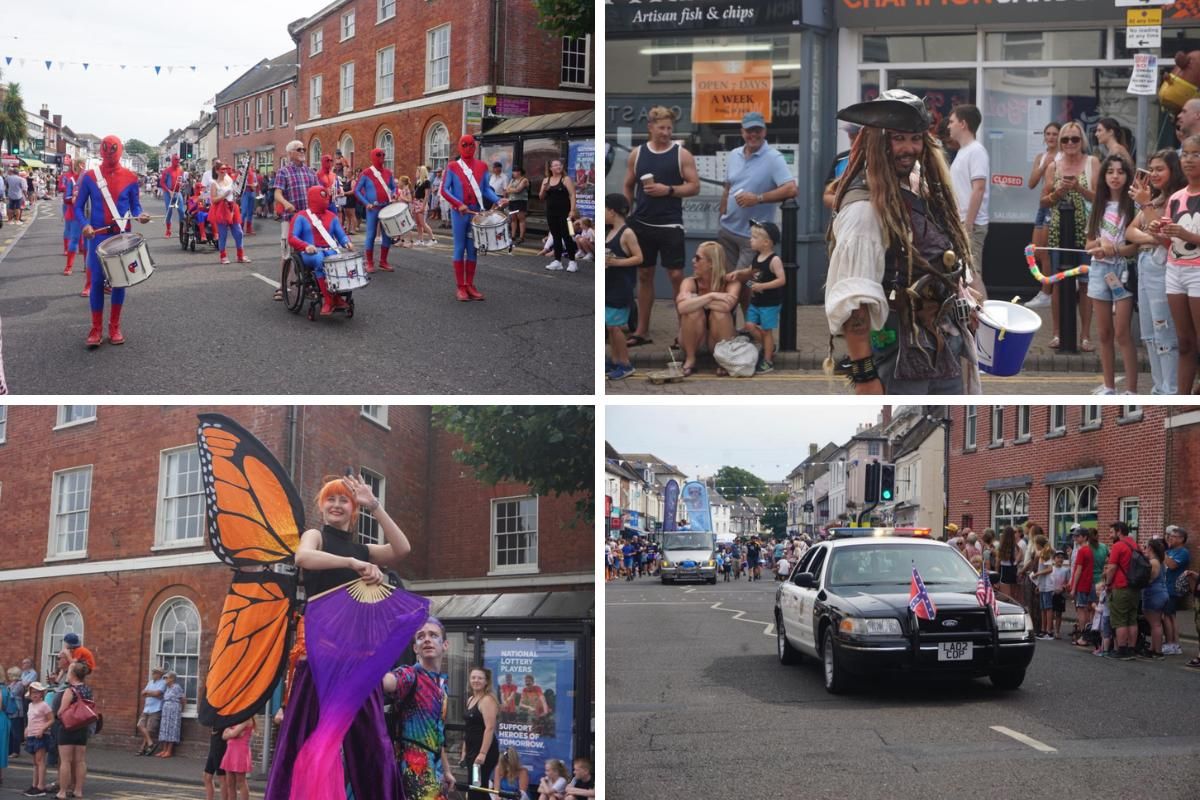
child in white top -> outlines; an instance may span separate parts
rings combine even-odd
[[[580,230],[574,237],[578,251],[582,254],[577,260],[581,261],[592,260],[595,248],[594,244],[595,240],[594,224],[592,219],[584,217],[578,223]]]
[[[561,760],[552,759],[545,762],[545,775],[541,778],[538,788],[538,800],[564,800],[567,783],[567,770],[565,765]]]
[[[1052,601],[1054,634],[1056,638],[1060,638],[1060,633],[1066,602],[1066,589],[1070,574],[1070,568],[1065,564],[1066,554],[1062,551],[1055,551],[1051,579],[1053,596]]]

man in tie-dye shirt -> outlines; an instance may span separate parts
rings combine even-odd
[[[398,705],[400,720],[400,738],[397,749],[406,800],[445,800],[455,784],[445,749],[446,677],[440,670],[443,659],[449,648],[443,624],[432,615],[416,634],[413,645],[418,661],[416,665],[399,667],[386,675],[383,681],[384,690]]]

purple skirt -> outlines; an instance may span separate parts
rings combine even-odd
[[[372,798],[404,800],[392,745],[388,735],[384,713],[382,687],[376,687],[356,716],[343,742],[346,777],[357,800]],[[306,660],[300,660],[296,666],[291,694],[278,735],[268,782],[264,796],[265,800],[289,800],[294,762],[303,744],[318,724],[319,711],[315,688]]]

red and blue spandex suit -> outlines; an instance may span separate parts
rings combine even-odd
[[[478,212],[499,202],[487,179],[487,163],[475,158],[476,142],[471,135],[461,137],[458,145],[460,159],[447,165],[440,193],[452,209],[452,227],[454,243],[453,259],[460,300],[484,298],[474,289],[474,276],[476,265],[477,253],[474,241],[468,236],[473,217],[469,211]],[[478,198],[463,170],[464,164],[474,178],[482,197]]]
[[[87,243],[87,267],[91,276],[90,306],[93,313],[103,312],[105,276],[97,252],[98,246],[119,231],[96,181],[94,171],[90,170],[83,174],[75,204],[75,214],[95,229],[95,234]],[[119,160],[123,148],[119,139],[106,136],[102,145],[102,163],[98,168],[120,215],[140,216],[143,212],[140,202],[137,174],[121,166]],[[125,295],[125,288],[112,288],[111,303],[114,307],[123,306]]]

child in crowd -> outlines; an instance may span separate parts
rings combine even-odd
[[[594,224],[592,218],[584,217],[578,221],[579,232],[573,237],[580,255],[577,260],[582,261],[592,260],[594,253],[594,243],[595,239]]]
[[[29,699],[26,730],[25,750],[34,757],[34,771],[31,786],[24,792],[24,796],[41,796],[47,793],[46,788],[47,760],[53,741],[50,729],[54,721],[54,713],[49,705],[45,701],[47,686],[36,681],[29,686],[27,695]]]
[[[756,255],[751,265],[726,276],[726,280],[746,283],[751,293],[750,303],[746,316],[746,329],[754,340],[762,347],[762,356],[756,369],[759,374],[770,372],[774,369],[773,362],[775,351],[774,331],[778,328],[786,281],[781,258],[774,252],[781,238],[780,229],[773,222],[754,222],[751,227],[750,244]]]
[[[225,771],[230,787],[231,797],[248,800],[249,796],[247,773],[251,770],[250,741],[256,728],[254,717],[243,722],[225,729],[222,735],[228,745],[220,766]]]
[[[549,234],[543,239],[543,246],[537,255],[542,256],[551,255],[553,252],[553,236]]]
[[[1041,614],[1041,631],[1036,638],[1043,639],[1055,639],[1055,635],[1051,633],[1053,621],[1053,566],[1054,554],[1045,535],[1041,534],[1035,536],[1034,541],[1036,563],[1031,573],[1032,578],[1039,593],[1039,606]]]
[[[1183,140],[1180,158],[1187,185],[1169,197],[1162,217],[1150,222],[1151,233],[1170,238],[1165,285],[1168,302],[1178,337],[1178,394],[1190,395],[1195,381],[1197,342],[1200,337],[1200,318],[1192,311],[1200,294],[1200,233],[1194,233],[1182,223],[1192,224],[1200,203],[1200,135],[1192,135]]]
[[[1101,177],[1088,223],[1086,248],[1092,256],[1088,284],[1088,296],[1094,308],[1099,332],[1103,384],[1093,394],[1115,395],[1115,358],[1114,339],[1121,353],[1126,383],[1126,393],[1137,394],[1138,364],[1136,346],[1131,335],[1131,321],[1136,298],[1126,287],[1129,277],[1129,258],[1137,254],[1138,244],[1126,242],[1125,231],[1135,212],[1130,190],[1133,177],[1133,168],[1123,155],[1113,154],[1105,158],[1101,165]]]
[[[1063,615],[1066,605],[1066,592],[1071,570],[1065,563],[1066,555],[1064,551],[1059,550],[1054,553],[1053,568],[1051,573],[1053,594],[1052,601],[1054,638],[1060,638]]]
[[[1093,655],[1100,656],[1108,656],[1111,648],[1114,634],[1110,619],[1108,605],[1108,594],[1106,585],[1102,583],[1097,585],[1098,600],[1093,618],[1092,629],[1101,633],[1101,639],[1099,647],[1093,651]]]
[[[591,762],[586,758],[580,757],[573,760],[574,776],[566,788],[565,797],[596,797]]]
[[[538,791],[538,800],[564,800],[564,795],[567,785],[567,773],[565,764],[560,760],[552,759],[545,762],[545,773],[539,782]]]
[[[625,333],[630,317],[630,308],[633,304],[637,277],[635,268],[642,264],[643,258],[635,233],[625,224],[630,204],[624,194],[614,193],[606,197],[605,218],[607,233],[605,243],[605,321],[610,347],[610,356],[606,364],[606,377],[611,380],[621,380],[635,373],[628,351]]]
[[[791,565],[785,555],[779,559],[776,565],[776,578],[778,581],[782,581],[786,580]]]

